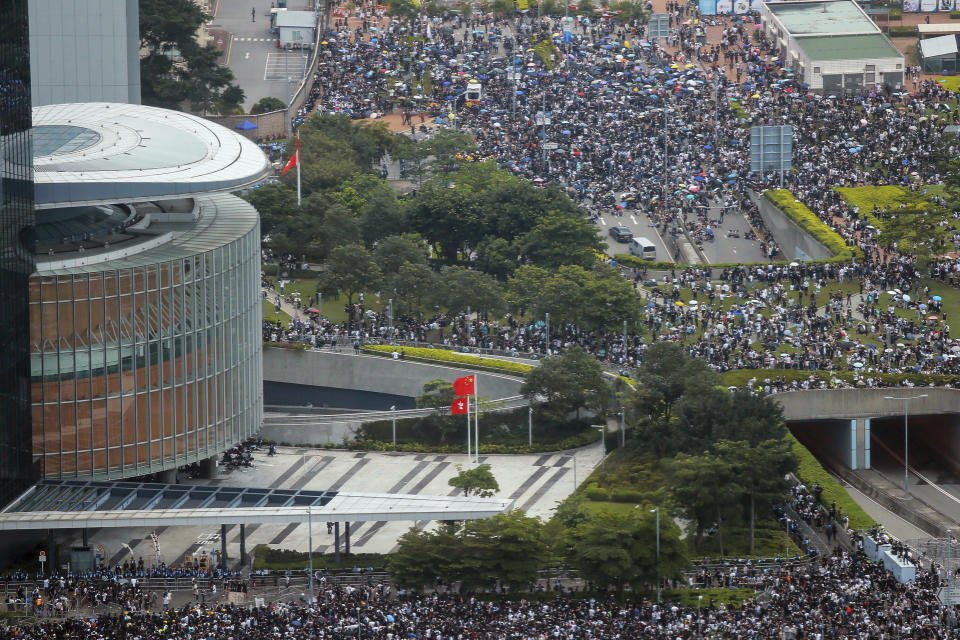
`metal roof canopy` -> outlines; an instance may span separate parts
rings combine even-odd
[[[268,523],[358,521],[459,520],[486,518],[508,510],[514,501],[508,499],[390,494],[222,486],[74,480],[43,480],[29,489],[0,513],[0,530],[69,529]]]

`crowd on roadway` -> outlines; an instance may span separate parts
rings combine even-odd
[[[942,581],[935,570],[923,571],[915,581],[901,585],[877,563],[870,563],[862,553],[839,550],[806,563],[750,571],[761,598],[745,600],[742,606],[728,606],[705,599],[697,607],[682,607],[671,603],[657,604],[654,597],[620,600],[607,596],[571,599],[562,594],[544,601],[504,600],[494,595],[410,593],[400,597],[384,584],[357,588],[321,584],[316,602],[277,603],[253,607],[224,604],[202,607],[192,605],[164,610],[127,609],[123,614],[106,613],[93,618],[51,619],[9,626],[6,637],[28,640],[43,638],[87,638],[91,640],[182,638],[231,638],[235,640],[350,638],[376,639],[415,638],[446,640],[453,638],[647,638],[659,640],[686,640],[700,637],[827,638],[856,637],[951,638],[956,612],[939,604],[936,595]],[[708,578],[719,586],[730,583],[729,575],[711,573]]]

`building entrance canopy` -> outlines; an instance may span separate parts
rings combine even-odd
[[[362,521],[442,520],[482,519],[507,511],[514,501],[508,499],[348,492],[149,483],[70,480],[43,480],[29,489],[0,513],[0,530],[69,529],[127,527],[192,526],[268,523]]]

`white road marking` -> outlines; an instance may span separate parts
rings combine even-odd
[[[249,59],[250,57],[250,52],[246,52],[244,56],[244,59]]]
[[[599,219],[601,223],[603,226],[607,226],[607,223],[605,219],[601,216]]]
[[[634,225],[638,224],[636,219],[631,213],[629,217]]]

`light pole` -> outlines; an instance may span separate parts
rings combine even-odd
[[[533,410],[532,403],[528,405],[528,446],[532,446],[532,430]]]
[[[897,397],[885,396],[884,400],[902,401],[904,404],[904,499],[910,499],[909,478],[908,449],[908,416],[909,402],[912,400],[927,398],[929,394],[920,394],[920,395],[908,397]]]
[[[562,457],[567,457],[571,459],[573,463],[573,476],[574,492],[578,488],[578,484],[577,463],[576,454],[575,453],[571,454],[566,454]]]
[[[313,547],[312,542],[312,510],[309,504],[307,508],[308,516],[308,537],[309,577],[309,593],[310,599],[309,601],[312,605],[314,597],[314,586],[313,582],[314,578],[314,574],[312,552]]]
[[[657,580],[657,599],[658,605],[661,601],[660,570],[660,508],[656,507],[650,511],[656,514],[656,558]]]
[[[395,451],[397,447],[396,432],[396,405],[391,405],[390,409],[392,413],[392,433],[393,447]]]
[[[620,419],[621,445],[623,449],[625,446],[625,407],[621,404]]]

